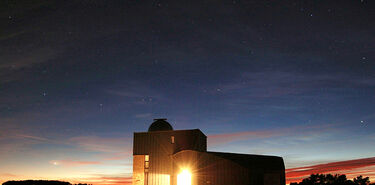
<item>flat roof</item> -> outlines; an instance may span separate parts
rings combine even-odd
[[[203,134],[203,135],[207,137],[201,130],[197,128],[198,129],[194,129],[180,130],[171,130],[159,131],[155,131],[147,132],[149,131],[143,132],[134,132],[134,134],[140,134],[149,133],[147,134],[151,133],[155,133],[168,132],[177,132],[192,131],[198,131]]]
[[[258,169],[275,171],[276,170],[285,170],[285,167],[284,162],[282,157],[276,156],[265,155],[249,154],[232,153],[220,152],[214,152],[210,151],[206,152],[202,152],[193,150],[183,150],[173,154],[175,155],[182,152],[195,152],[204,153],[218,157],[228,160],[241,166],[245,168],[252,169]]]

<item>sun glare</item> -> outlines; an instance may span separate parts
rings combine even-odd
[[[179,174],[178,173],[177,180],[177,185],[191,185],[191,173],[187,170],[186,169],[184,170]]]

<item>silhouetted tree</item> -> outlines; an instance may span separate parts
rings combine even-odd
[[[370,184],[369,177],[364,178],[361,176],[359,176],[353,179],[353,181],[347,179],[346,175],[342,175],[336,174],[335,175],[329,174],[311,174],[310,177],[303,179],[302,182],[298,183],[290,183],[290,185],[371,185],[375,185],[375,183],[371,184]]]
[[[363,178],[362,175],[359,176],[353,179],[354,183],[360,185],[366,185],[370,184],[369,177],[367,177]]]

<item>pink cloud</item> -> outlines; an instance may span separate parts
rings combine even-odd
[[[96,152],[95,156],[99,158],[99,160],[103,162],[113,160],[122,160],[131,158],[132,154],[132,148],[131,139],[124,137],[113,137],[105,138],[107,137],[89,136],[82,136],[78,137],[73,137],[68,140],[70,144],[78,148],[91,152]]]
[[[93,136],[82,136],[78,137],[74,137],[69,139],[69,142],[79,147],[90,151],[107,152],[124,152],[128,151],[132,149],[130,139],[128,138],[122,137],[112,138],[108,138]]]
[[[132,155],[132,151],[130,150],[125,152],[111,153],[106,155],[102,155],[103,160],[122,160],[130,158]]]
[[[228,133],[218,134],[208,135],[208,140],[209,144],[213,144],[214,145],[218,144],[227,143],[238,140],[243,140],[255,138],[266,138],[280,136],[285,134],[278,131],[246,131],[244,132],[240,132]]]
[[[26,139],[28,139],[40,141],[44,141],[46,142],[50,141],[49,139],[41,137],[31,135],[21,134],[17,134],[16,133],[15,138]]]
[[[76,183],[88,183],[98,185],[131,185],[132,183],[132,177],[126,176],[97,176],[95,177],[87,178],[76,180],[71,180],[71,182]]]
[[[90,165],[94,165],[101,164],[101,162],[97,161],[81,161],[65,160],[53,160],[48,162],[50,163],[50,164],[58,166],[59,165],[72,167],[79,166]]]
[[[1,173],[0,176],[5,177],[18,177],[18,175],[7,173]]]
[[[208,144],[211,145],[215,145],[228,143],[234,141],[240,140],[255,139],[269,138],[290,135],[303,134],[320,133],[323,131],[331,130],[334,129],[335,124],[326,124],[328,125],[308,126],[296,126],[287,128],[283,128],[270,130],[270,129],[266,130],[250,131],[236,132],[230,133],[214,134],[208,135]]]

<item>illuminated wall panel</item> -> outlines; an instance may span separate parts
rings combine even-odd
[[[133,158],[133,170],[132,185],[145,185],[144,182],[144,161],[145,163],[144,159],[145,159],[144,155],[134,155]]]

